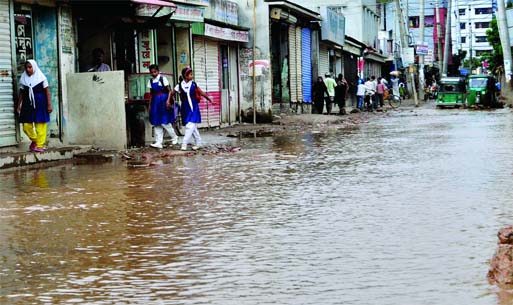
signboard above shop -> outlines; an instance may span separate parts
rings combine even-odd
[[[332,7],[322,6],[320,8],[320,14],[322,18],[321,27],[321,39],[324,41],[328,41],[341,46],[344,46],[345,42],[345,17],[341,14],[335,11]]]
[[[416,46],[416,51],[417,55],[427,55],[429,50],[429,46],[428,43],[424,42],[418,42]]]
[[[224,28],[206,23],[204,25],[204,35],[210,37],[224,40],[242,42],[249,42],[249,31],[236,30],[228,28]]]
[[[174,11],[170,19],[172,20],[192,22],[204,22],[204,16],[205,8],[201,6],[193,6],[189,5],[177,4],[176,7],[164,7],[160,8],[160,6],[148,4],[140,4],[136,9],[136,16],[149,17],[160,17],[171,14]],[[154,15],[158,10],[158,13],[154,16]]]
[[[187,21],[194,22],[203,22],[204,18],[204,13],[205,9],[203,7],[191,6],[179,4],[177,4],[176,12],[172,15],[171,20]]]
[[[415,59],[415,55],[414,48],[412,48],[406,47],[408,48],[403,48],[402,52],[403,58],[402,56],[403,63],[406,67],[407,66],[414,64]]]

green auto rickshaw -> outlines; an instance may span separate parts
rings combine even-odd
[[[497,98],[497,92],[496,81],[494,77],[489,75],[471,75],[468,79],[468,90],[466,104],[467,106],[472,108],[479,107],[498,107],[499,105]]]
[[[443,77],[439,83],[439,90],[438,95],[436,101],[436,107],[439,108],[452,107],[457,108],[461,107],[465,105],[466,95],[466,89],[465,78],[455,77]]]

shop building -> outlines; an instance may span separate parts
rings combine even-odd
[[[48,127],[49,138],[62,140],[66,123],[66,93],[64,75],[74,71],[74,44],[72,26],[71,12],[65,4],[51,0],[0,0],[0,9],[0,72],[0,147],[16,145],[26,140],[21,133],[15,112],[17,101],[18,80],[24,70],[24,63],[29,59],[34,59],[48,79],[53,110]]]
[[[204,22],[192,25],[193,43],[193,68],[195,72],[195,79],[198,84],[212,99],[213,103],[201,103],[200,108],[202,115],[202,123],[199,127],[216,127],[225,124],[231,125],[241,120],[240,106],[239,49],[240,44],[249,42],[249,28],[239,26],[238,9],[238,3],[224,0],[211,0],[205,14]]]
[[[12,3],[8,0],[0,0],[0,147],[18,144],[19,138],[19,129],[16,122],[15,112],[14,91],[14,81],[15,77],[14,68],[14,49],[15,51],[13,24],[14,24],[13,15],[13,8]]]

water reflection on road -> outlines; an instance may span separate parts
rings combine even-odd
[[[354,128],[320,133],[297,133],[257,139],[244,139],[244,150],[240,153],[175,159],[162,166],[132,170],[121,165],[69,165],[0,175],[0,304],[80,303],[97,304],[479,304],[510,304],[511,296],[496,293],[486,282],[487,263],[494,252],[498,227],[512,221],[513,205],[513,117],[508,109],[491,112],[421,110],[403,111]]]

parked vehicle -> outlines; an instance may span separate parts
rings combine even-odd
[[[496,81],[494,77],[487,75],[471,75],[468,80],[467,93],[466,105],[469,107],[499,107],[500,105],[497,98],[497,92]]]
[[[465,106],[466,94],[466,89],[465,78],[455,77],[443,77],[440,81],[437,99],[436,100],[436,104],[437,108],[453,107],[457,108]]]

